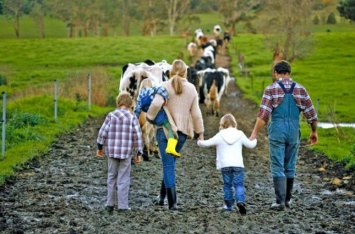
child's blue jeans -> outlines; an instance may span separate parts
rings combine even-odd
[[[223,184],[224,200],[227,206],[227,208],[232,208],[235,199],[237,203],[246,201],[245,200],[244,189],[244,168],[240,167],[226,167],[221,169],[222,176],[223,180]],[[235,190],[235,196],[233,193],[233,186]]]

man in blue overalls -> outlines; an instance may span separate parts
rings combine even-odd
[[[271,161],[270,167],[273,179],[276,199],[276,203],[271,204],[271,208],[277,210],[284,210],[285,206],[290,208],[291,200],[291,196],[295,176],[298,151],[300,143],[300,112],[302,112],[311,128],[311,133],[309,137],[310,145],[318,144],[317,123],[317,115],[311,100],[305,88],[301,85],[295,82],[290,78],[291,70],[290,64],[286,61],[282,60],[275,64],[274,69],[274,82],[265,89],[261,102],[254,129],[249,140],[255,139],[261,127],[267,124],[271,115],[271,120],[268,126],[269,148],[270,159]]]

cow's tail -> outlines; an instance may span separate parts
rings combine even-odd
[[[216,79],[214,79],[211,86],[210,91],[210,97],[211,101],[213,101],[217,99],[217,95],[218,95],[217,93],[218,89],[217,91]]]

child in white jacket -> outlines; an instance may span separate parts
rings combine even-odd
[[[207,147],[216,146],[217,151],[216,166],[218,170],[221,170],[223,181],[223,188],[225,205],[224,207],[226,210],[231,211],[236,198],[238,210],[244,216],[246,213],[244,189],[244,168],[242,152],[242,146],[249,148],[253,148],[257,145],[257,140],[249,140],[243,132],[237,129],[237,122],[232,114],[225,114],[220,121],[220,131],[213,137],[207,140],[198,140],[197,142],[198,146]],[[235,200],[233,195],[233,186],[235,188]]]

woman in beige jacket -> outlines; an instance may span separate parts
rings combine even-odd
[[[147,113],[147,120],[149,121],[154,120],[159,110],[163,107],[167,114],[173,130],[177,138],[176,147],[176,151],[180,152],[186,142],[187,138],[192,139],[196,132],[198,135],[198,139],[203,140],[204,125],[201,111],[199,107],[199,101],[198,94],[194,85],[189,82],[186,78],[187,72],[187,66],[181,59],[175,59],[170,72],[170,80],[160,84],[168,91],[169,98],[166,103],[160,95],[156,95]],[[177,198],[176,199],[175,181],[175,170],[176,158],[172,154],[166,153],[166,150],[168,141],[166,128],[158,127],[156,134],[163,168],[163,176],[158,203],[159,205],[163,206],[165,197],[167,194],[169,209],[175,210]]]

